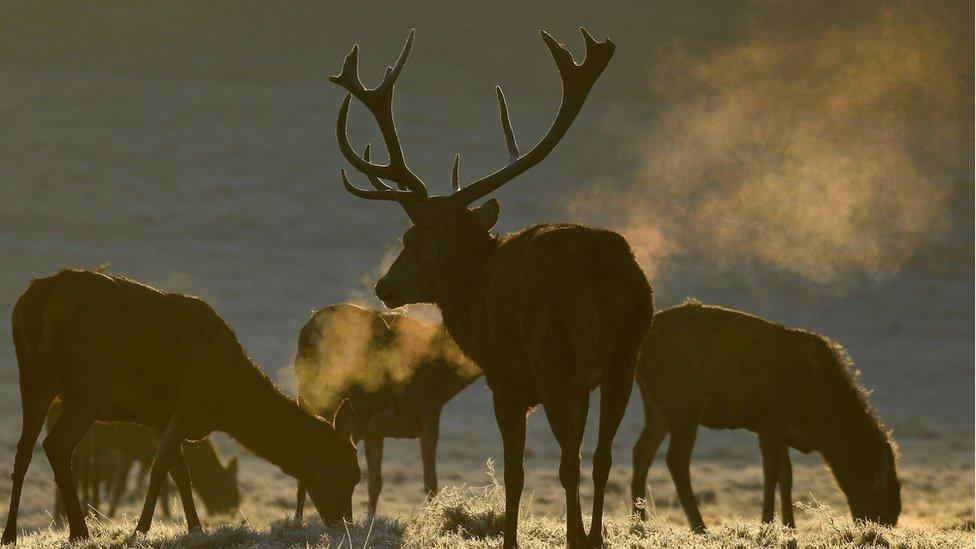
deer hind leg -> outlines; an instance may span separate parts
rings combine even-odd
[[[567,530],[567,545],[571,548],[583,547],[586,534],[582,520],[579,491],[581,457],[580,452],[588,409],[589,397],[588,393],[578,396],[561,392],[545,396],[543,404],[550,427],[561,448],[561,456],[559,472],[560,480],[566,496]]]
[[[504,539],[504,549],[513,549],[517,547],[517,533],[519,505],[524,484],[524,473],[523,462],[525,445],[527,408],[517,401],[513,395],[508,395],[495,391],[493,395],[493,405],[495,417],[502,437],[504,452],[504,478],[506,503]]]
[[[795,528],[791,491],[792,487],[792,469],[788,446],[784,444],[781,448],[781,454],[779,474],[780,499],[782,516],[781,517],[782,523],[789,528]]]
[[[364,439],[364,448],[367,464],[368,484],[369,512],[374,515],[377,509],[378,501],[383,485],[382,472],[382,461],[384,442],[383,436],[371,436]]]
[[[38,390],[32,390],[22,382],[22,431],[16,450],[13,471],[11,475],[12,483],[11,494],[8,513],[1,543],[6,544],[15,542],[17,534],[17,518],[20,500],[24,479],[30,463],[36,442],[44,425],[53,397],[48,391]]]
[[[587,543],[589,547],[603,547],[603,534],[602,521],[606,488],[612,464],[612,444],[626,410],[633,387],[633,370],[636,363],[636,354],[626,359],[625,367],[609,370],[609,375],[602,381],[600,389],[600,414],[598,440],[593,459],[593,469],[592,473],[594,486],[592,521]]]
[[[184,458],[181,448],[178,446],[173,456],[173,461],[169,472],[171,477],[177,488],[181,501],[188,530],[190,532],[201,529],[201,523],[195,508],[191,486],[191,476]]]
[[[781,464],[781,443],[767,436],[759,435],[759,443],[762,455],[762,460],[763,478],[764,482],[762,512],[761,519],[763,523],[771,523],[774,519],[775,495]]]
[[[64,504],[64,509],[69,525],[69,540],[86,539],[89,534],[78,498],[75,481],[72,474],[72,453],[93,422],[92,418],[67,400],[64,404],[60,415],[54,427],[46,437],[43,443],[44,449],[52,468],[57,486]]]
[[[427,498],[428,500],[432,498],[437,494],[438,490],[436,467],[436,451],[439,434],[440,409],[436,409],[425,413],[421,419],[421,427],[420,440],[423,465],[423,480]]]
[[[704,533],[706,528],[702,518],[691,486],[690,475],[690,460],[696,437],[698,425],[697,419],[693,416],[679,418],[669,418],[670,438],[666,461],[681,504],[691,528],[695,533]]]
[[[645,424],[641,434],[633,449],[633,475],[631,487],[632,503],[632,514],[640,516],[641,520],[646,520],[647,516],[646,504],[638,507],[638,500],[646,500],[646,483],[648,472],[659,447],[668,433],[668,426],[667,421],[659,405],[654,402],[647,390],[641,387],[644,402],[645,418]]]

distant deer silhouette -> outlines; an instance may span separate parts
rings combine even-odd
[[[344,188],[359,198],[397,201],[414,224],[402,237],[403,250],[375,287],[376,295],[389,307],[422,302],[439,305],[447,329],[463,351],[482,368],[493,394],[495,415],[504,443],[506,502],[504,547],[516,546],[519,503],[524,481],[523,461],[527,410],[541,403],[561,449],[560,480],[566,492],[568,545],[602,545],[603,500],[611,463],[611,444],[629,400],[640,344],[652,322],[652,291],[625,238],[614,232],[572,224],[542,224],[500,238],[490,234],[500,210],[494,198],[471,210],[467,207],[544,159],[564,136],[615,50],[611,41],[597,42],[581,28],[586,50],[584,63],[576,65],[570,52],[544,31],[542,35],[562,79],[562,100],[552,126],[538,144],[524,154],[519,150],[503,93],[496,87],[500,116],[510,156],[507,166],[462,188],[459,179],[459,155],[455,156],[452,178],[454,193],[448,196],[429,196],[423,182],[407,167],[392,116],[393,88],[412,47],[413,30],[399,58],[376,88],[366,89],[358,77],[358,46],[346,57],[340,74],[330,79],[350,92],[341,104],[336,130],[339,147],[346,161],[368,178],[371,191],[353,186],[341,171]],[[591,530],[588,538],[582,522],[579,496],[580,452],[591,390],[601,388],[600,428],[593,469],[594,492]],[[354,95],[377,120],[390,161],[384,166],[369,161],[369,146],[360,157],[348,141],[346,127],[351,100]]]
[[[71,470],[71,453],[94,421],[126,421],[143,425],[162,432],[151,470],[146,500],[136,530],[148,532],[160,488],[168,471],[177,486],[189,530],[201,527],[192,499],[189,474],[180,447],[184,440],[200,440],[216,429],[225,431],[245,446],[305,483],[321,517],[331,523],[350,513],[352,492],[360,477],[355,447],[350,437],[353,419],[350,405],[339,406],[332,425],[301,410],[294,400],[285,396],[247,356],[231,330],[207,304],[197,298],[165,293],[126,279],[89,272],[68,270],[47,278],[34,280],[15,304],[12,322],[14,343],[18,360],[23,411],[23,429],[16,453],[9,511],[2,539],[3,544],[16,541],[16,521],[23,482],[35,444],[53,400],[61,400],[62,412],[43,444],[66,508],[70,540],[89,537]]]
[[[238,485],[238,460],[236,456],[231,458],[226,466],[222,464],[211,439],[207,437],[199,441],[187,441],[182,444],[182,451],[189,470],[193,488],[209,515],[224,515],[239,507],[240,501]],[[106,515],[114,517],[121,499],[128,493],[128,477],[133,465],[138,464],[135,490],[140,492],[158,445],[158,435],[143,427],[133,424],[120,423],[109,425],[116,428],[114,447],[115,455],[109,470],[108,489],[111,504]],[[160,496],[164,503],[162,509],[168,517],[169,505],[165,503],[166,496],[162,490]]]
[[[72,460],[72,472],[82,493],[81,504],[83,512],[90,508],[100,510],[100,494],[105,490],[110,500],[107,517],[114,517],[121,499],[128,493],[128,478],[133,464],[140,464],[136,477],[136,491],[141,492],[159,442],[159,436],[146,427],[130,423],[94,423],[75,449]],[[182,448],[192,481],[192,487],[210,515],[227,514],[238,507],[240,499],[237,483],[237,457],[233,457],[225,468],[221,463],[211,440],[207,437],[199,441],[184,441]],[[159,498],[164,515],[170,518],[169,494],[168,483],[163,483]],[[55,522],[59,524],[64,511],[60,495],[55,487]],[[61,405],[55,403],[48,418],[49,427],[53,427]]]
[[[758,434],[763,458],[764,492],[762,521],[773,521],[774,494],[779,483],[783,524],[794,526],[791,495],[792,473],[788,448],[821,453],[847,497],[853,518],[894,525],[901,511],[900,491],[892,440],[871,409],[864,390],[858,386],[847,355],[839,345],[818,334],[784,327],[747,314],[692,301],[656,314],[641,353],[637,379],[645,405],[645,427],[633,450],[632,499],[644,498],[647,472],[662,440],[670,432],[667,463],[681,503],[693,531],[706,530],[691,489],[689,465],[698,425],[719,429],[747,429]]]
[[[336,304],[317,311],[301,330],[294,367],[298,383],[300,404],[313,413],[329,413],[347,397],[357,412],[352,439],[364,441],[367,462],[369,506],[374,513],[383,484],[381,468],[384,438],[419,438],[422,452],[424,487],[429,497],[437,492],[436,455],[441,410],[448,401],[483,374],[465,357],[441,325],[427,325],[401,314],[383,314],[351,304]],[[299,485],[296,518],[301,521],[306,495]]]

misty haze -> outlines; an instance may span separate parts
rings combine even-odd
[[[974,516],[974,278],[973,5],[965,2],[612,2],[386,5],[363,2],[242,3],[0,2],[0,496],[7,503],[22,417],[11,313],[30,281],[69,268],[96,270],[206,301],[235,333],[245,352],[293,400],[299,391],[294,367],[299,333],[314,311],[345,301],[384,312],[373,286],[393,265],[412,220],[395,202],[362,200],[344,191],[339,169],[365,190],[368,181],[347,163],[336,144],[336,118],[347,91],[329,82],[354,44],[359,44],[359,75],[368,87],[379,84],[411,29],[417,29],[409,59],[397,81],[394,114],[406,161],[432,195],[450,195],[455,152],[462,184],[490,174],[510,161],[493,86],[500,85],[523,154],[547,132],[560,103],[560,77],[539,31],[547,31],[583,61],[579,26],[617,46],[572,126],[549,157],[471,207],[496,197],[501,209],[491,234],[505,235],[538,223],[574,222],[617,231],[626,238],[653,288],[655,314],[691,298],[825,336],[845,350],[896,455],[902,507],[896,528],[852,524],[850,502],[819,454],[791,450],[796,529],[760,525],[764,470],[755,432],[699,428],[690,464],[692,486],[708,533],[694,538],[666,462],[667,440],[658,450],[647,480],[646,521],[631,517],[632,450],[645,425],[644,404],[636,384],[612,446],[613,463],[606,489],[604,527],[607,546],[747,546],[877,545],[972,546]],[[157,511],[149,538],[132,538],[147,489],[133,475],[115,516],[91,513],[92,546],[274,545],[501,547],[505,513],[503,444],[486,380],[481,376],[446,403],[440,413],[436,464],[440,496],[428,503],[418,435],[384,441],[383,488],[374,522],[367,513],[367,466],[362,443],[350,528],[324,526],[310,505],[304,527],[294,525],[297,480],[219,431],[211,435],[221,464],[233,462],[241,503],[230,513],[207,514],[198,502],[205,533],[188,535],[175,489],[170,520]],[[528,416],[519,540],[522,547],[563,546],[568,514],[560,474],[561,451],[541,407]],[[318,349],[338,367],[316,383],[323,400],[335,401],[345,387],[405,383],[445,320],[436,306],[410,304],[397,311],[432,327],[371,355],[367,337],[342,350]],[[24,486],[17,523],[20,546],[63,544],[69,533],[57,515],[54,479],[40,433]],[[593,458],[601,416],[599,390],[589,400],[579,488],[585,526],[590,524]],[[374,163],[388,160],[383,138],[370,112],[354,99],[349,115],[348,138],[357,152],[370,142]],[[369,331],[360,322],[340,318],[333,327],[350,340]],[[452,342],[450,359],[474,369]]]

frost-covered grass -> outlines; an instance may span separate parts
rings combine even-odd
[[[504,494],[489,465],[490,484],[482,487],[454,487],[445,489],[418,513],[407,520],[365,516],[356,522],[328,528],[316,520],[299,525],[288,519],[280,519],[265,527],[256,527],[243,518],[234,524],[207,527],[204,531],[187,534],[183,523],[157,521],[148,535],[134,534],[134,522],[128,519],[117,521],[89,518],[92,538],[83,542],[67,543],[65,530],[51,528],[20,537],[17,546],[25,549],[154,547],[165,548],[217,547],[330,547],[368,548],[403,547],[412,548],[499,547],[504,519]],[[801,505],[798,512],[804,527],[796,531],[776,525],[762,525],[757,521],[727,520],[715,525],[704,535],[693,535],[682,523],[665,519],[652,511],[650,520],[643,522],[631,516],[614,516],[605,518],[605,541],[609,547],[650,548],[688,547],[695,548],[763,547],[768,548],[870,548],[874,547],[929,548],[973,547],[974,533],[971,525],[961,524],[956,528],[914,526],[887,528],[871,524],[857,524],[825,505]],[[550,515],[535,515],[522,511],[519,532],[520,546],[527,549],[564,546],[565,524],[563,518]]]

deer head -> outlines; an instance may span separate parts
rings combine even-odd
[[[852,516],[856,520],[865,520],[879,523],[885,526],[895,526],[901,511],[900,483],[897,477],[895,453],[889,441],[884,441],[879,445],[871,465],[872,469],[870,474],[858,480],[858,485],[849,490],[848,499]]]
[[[214,494],[210,496],[210,501],[204,500],[204,503],[207,507],[208,513],[213,514],[226,514],[238,508],[240,504],[240,495],[238,485],[238,458],[234,455],[227,465],[214,474],[214,478],[209,479],[218,486]]]
[[[355,444],[352,439],[352,433],[354,422],[354,413],[349,399],[344,399],[337,409],[332,420],[331,436],[309,441],[309,446],[317,451],[320,461],[308,464],[307,468],[295,475],[305,487],[322,520],[327,523],[338,522],[344,518],[352,520],[352,492],[360,479],[360,472]]]
[[[340,150],[351,166],[365,175],[372,189],[362,189],[351,184],[343,168],[341,175],[343,186],[354,195],[364,199],[396,201],[403,207],[413,224],[402,238],[403,249],[392,266],[376,285],[376,295],[390,308],[421,302],[437,303],[468,280],[495,243],[489,232],[497,220],[499,207],[494,198],[473,209],[470,204],[492,192],[543,160],[561,140],[581,109],[590,90],[609,62],[615,49],[611,41],[598,42],[584,29],[580,28],[587,52],[582,64],[576,64],[570,52],[544,30],[541,35],[553,58],[562,80],[562,100],[550,129],[534,147],[524,154],[520,151],[509,116],[507,103],[500,87],[495,88],[502,126],[509,153],[509,162],[502,168],[462,187],[459,175],[459,154],[455,154],[452,172],[453,193],[445,196],[430,196],[423,181],[407,167],[393,119],[392,104],[395,83],[409,55],[415,33],[412,29],[397,62],[387,69],[382,82],[374,88],[365,88],[358,75],[358,44],[346,57],[339,75],[329,78],[349,92],[340,107],[336,130]],[[346,130],[350,105],[353,96],[371,112],[378,125],[390,160],[384,165],[371,162],[369,144],[360,156],[349,142]]]

